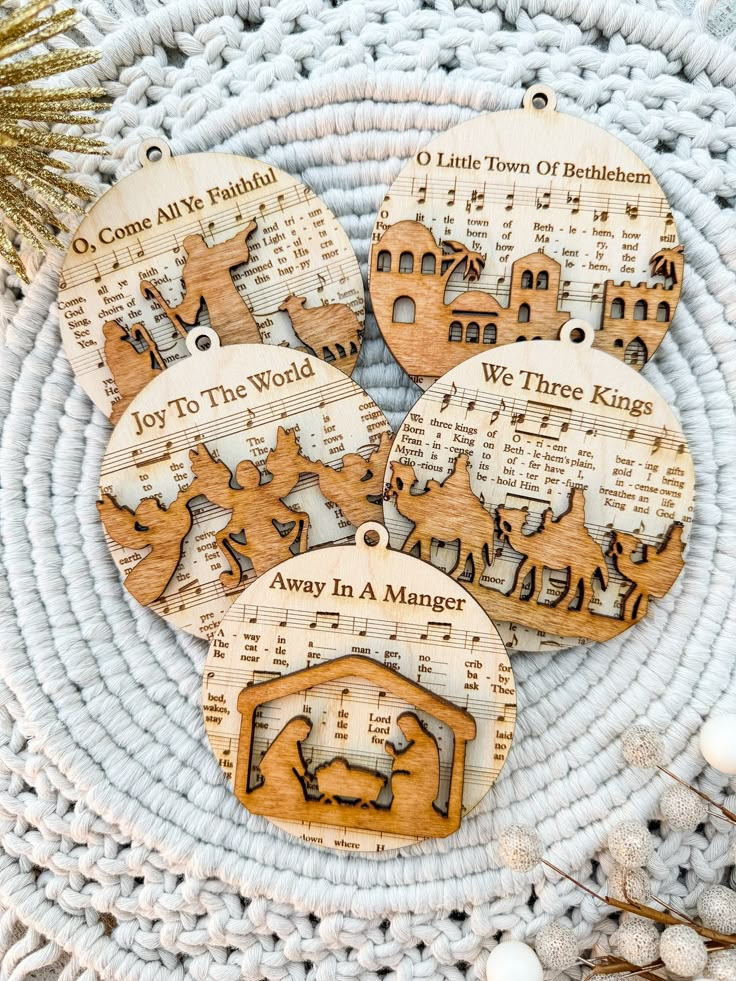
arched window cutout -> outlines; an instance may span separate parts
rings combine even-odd
[[[546,271],[542,271],[538,273],[536,283],[536,290],[547,290],[549,285],[549,276]]]
[[[528,304],[524,303],[519,307],[518,316],[518,323],[525,323],[529,322],[530,318],[530,308]]]
[[[479,324],[475,322],[472,322],[467,325],[465,339],[467,343],[479,343],[480,331]]]
[[[414,266],[414,259],[412,253],[408,252],[404,252],[400,254],[399,267],[399,273],[412,273]]]
[[[531,289],[533,286],[533,275],[530,270],[526,270],[522,273],[521,280],[521,289]]]
[[[634,338],[628,345],[624,354],[624,361],[627,365],[638,368],[643,367],[647,360],[647,348],[640,338]]]
[[[411,324],[415,322],[415,303],[409,296],[401,296],[395,300],[393,308],[393,322]]]
[[[462,341],[462,324],[458,321],[453,321],[450,325],[448,338],[450,342],[458,342]]]
[[[485,325],[483,333],[483,344],[495,344],[496,340],[497,332],[495,324],[491,323]]]
[[[625,314],[625,304],[622,298],[615,298],[611,304],[610,315],[611,319],[623,319]]]
[[[647,319],[647,305],[646,301],[640,299],[635,303],[634,310],[634,321],[643,321]]]
[[[668,322],[670,319],[670,307],[668,303],[663,301],[658,304],[656,318],[657,322]]]
[[[425,275],[434,275],[436,268],[436,263],[435,256],[431,253],[426,253],[422,258],[421,269],[421,273]]]
[[[376,268],[378,272],[391,272],[391,253],[386,250],[381,250],[378,255]]]

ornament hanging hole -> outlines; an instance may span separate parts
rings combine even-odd
[[[138,159],[142,166],[149,166],[170,158],[172,155],[170,147],[166,141],[158,138],[143,141],[138,148]]]
[[[195,355],[212,352],[220,347],[219,337],[215,331],[208,327],[199,327],[192,330],[187,334],[186,341],[187,349],[191,355]]]
[[[356,542],[363,546],[374,548],[380,545],[382,548],[388,548],[388,533],[385,527],[375,522],[365,522],[356,533]]]
[[[525,92],[522,105],[525,109],[539,112],[554,111],[556,108],[557,100],[555,92],[549,86],[537,85]]]
[[[595,337],[595,331],[593,327],[585,321],[577,319],[572,319],[562,326],[559,336],[560,340],[579,347],[592,347]]]

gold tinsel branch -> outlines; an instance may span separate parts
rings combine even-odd
[[[102,88],[70,87],[66,88],[34,87],[27,84],[94,63],[101,53],[90,49],[66,49],[28,57],[17,57],[24,52],[68,30],[78,19],[76,12],[69,10],[43,15],[53,4],[53,0],[35,0],[8,14],[8,0],[0,1],[0,214],[37,250],[43,252],[49,245],[58,246],[57,232],[68,230],[58,215],[64,212],[84,213],[76,199],[85,200],[92,196],[84,186],[62,175],[71,168],[48,154],[56,150],[78,153],[104,153],[104,142],[89,137],[64,135],[49,131],[52,125],[78,126],[95,124],[98,99],[106,95]],[[0,226],[0,256],[28,283],[27,274],[14,245],[6,231]]]

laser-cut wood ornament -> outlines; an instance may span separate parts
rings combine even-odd
[[[158,375],[132,402],[114,429],[103,461],[98,508],[113,556],[133,597],[184,630],[208,638],[231,601],[256,576],[298,551],[351,540],[356,526],[368,516],[381,519],[381,495],[392,430],[380,410],[363,390],[334,367],[308,355],[268,345],[231,345],[223,348],[211,328],[194,328],[187,337],[191,356]]]
[[[308,842],[354,851],[379,852],[431,837],[444,837],[456,831],[463,816],[480,802],[498,776],[509,750],[515,723],[515,689],[510,663],[497,631],[479,605],[457,582],[427,564],[389,549],[386,528],[367,522],[357,531],[355,543],[300,555],[269,570],[233,602],[214,633],[204,671],[203,712],[209,740],[227,781],[242,804]]]
[[[524,93],[523,108],[477,116],[442,133],[417,152],[389,188],[374,228],[369,266],[369,287],[376,319],[395,358],[423,389],[469,356],[518,340],[555,339],[566,320],[579,317],[596,329],[595,346],[638,369],[650,358],[670,325],[681,290],[684,257],[670,207],[652,172],[630,148],[602,128],[557,110],[555,92],[538,84]]]
[[[159,373],[189,356],[185,338],[192,327],[212,326],[223,345],[262,342],[312,354],[351,374],[360,349],[364,317],[364,298],[361,271],[349,241],[334,215],[311,190],[286,173],[266,163],[231,154],[203,153],[173,156],[165,141],[157,139],[143,142],[139,150],[140,169],[126,177],[96,201],[78,228],[64,261],[59,288],[60,324],[65,348],[79,381],[98,407],[116,422],[135,395]]]
[[[392,445],[386,475],[384,515],[393,546],[426,559],[462,582],[495,621],[508,648],[526,650],[551,649],[613,637],[642,619],[652,598],[664,597],[680,573],[693,512],[694,476],[691,455],[675,415],[649,382],[619,361],[591,347],[594,333],[584,322],[571,320],[562,330],[561,339],[508,345],[465,361],[428,389],[405,418]]]

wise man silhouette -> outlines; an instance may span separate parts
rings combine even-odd
[[[201,234],[192,234],[185,237],[182,244],[187,257],[182,270],[183,299],[176,307],[170,307],[153,284],[143,279],[140,284],[141,292],[148,299],[155,299],[165,312],[178,331],[184,336],[196,324],[203,302],[207,308],[211,325],[218,335],[221,345],[236,343],[261,343],[261,336],[256,321],[232,279],[231,269],[249,261],[250,251],[246,242],[257,226],[253,219],[243,230],[216,244],[208,246]]]

